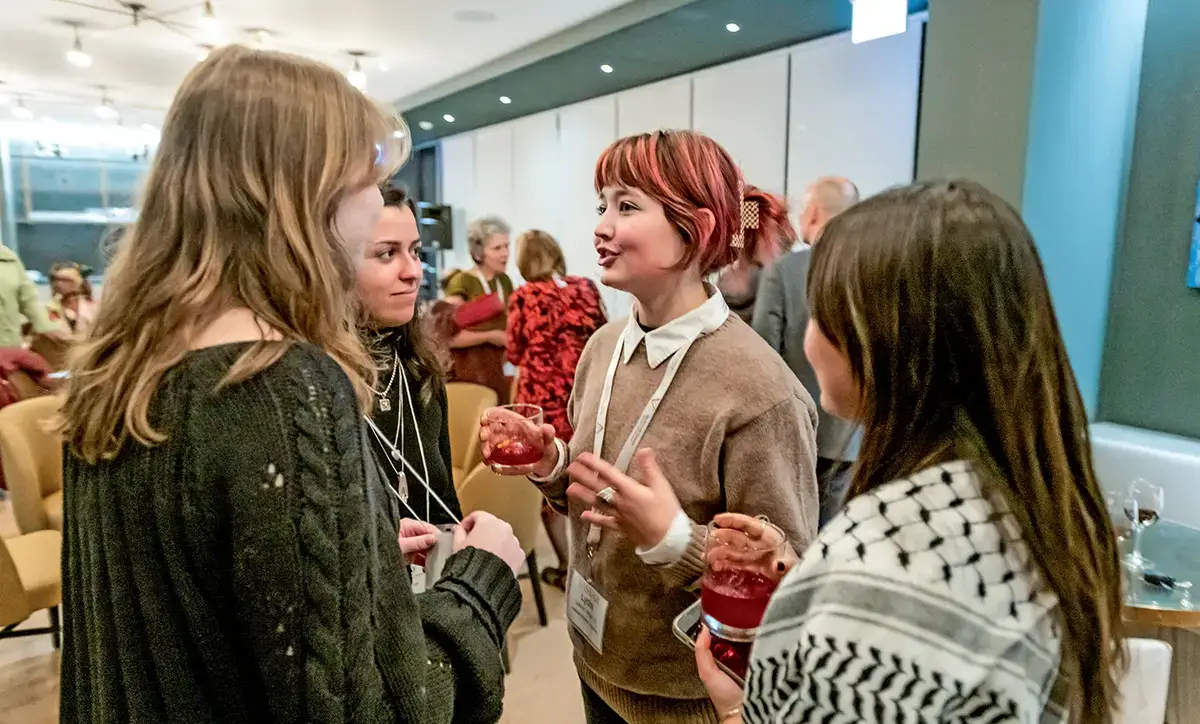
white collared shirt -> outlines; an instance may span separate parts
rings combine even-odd
[[[637,321],[638,306],[635,302],[622,336],[622,359],[625,364],[629,363],[640,344],[645,343],[648,364],[653,370],[680,350],[703,335],[711,333],[723,325],[730,313],[724,298],[714,286],[705,282],[705,288],[709,295],[708,300],[698,307],[659,327],[648,331],[644,330]]]

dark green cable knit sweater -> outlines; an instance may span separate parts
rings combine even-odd
[[[357,722],[495,722],[500,716],[503,688],[499,648],[521,602],[513,573],[494,555],[471,547],[449,558],[443,578],[430,592],[414,597],[380,481],[373,465],[351,385],[338,365],[315,346],[294,345],[277,364],[246,382],[215,392],[216,385],[247,345],[238,344],[195,351],[167,375],[156,394],[151,418],[169,439],[151,449],[131,443],[114,459],[91,467],[68,453],[64,473],[64,646],[62,656],[61,721],[126,723]]]

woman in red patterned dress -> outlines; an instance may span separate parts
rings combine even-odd
[[[544,411],[545,422],[553,426],[559,438],[568,441],[573,437],[566,410],[574,382],[576,367],[585,345],[593,333],[606,323],[607,316],[596,285],[589,279],[567,275],[562,250],[552,236],[544,231],[530,229],[516,240],[518,270],[526,282],[512,293],[509,304],[507,330],[507,360],[519,368],[515,402],[539,405]],[[543,521],[559,559],[559,567],[545,569],[540,576],[547,584],[563,589],[567,560],[565,518],[545,504],[542,513]]]

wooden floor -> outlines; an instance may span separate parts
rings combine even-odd
[[[556,724],[584,724],[578,681],[573,667],[565,617],[564,596],[558,590],[544,587],[550,622],[546,628],[539,626],[528,580],[523,580],[524,607],[509,633],[513,670],[507,681],[505,709],[501,724],[526,724],[530,722],[552,722]],[[53,650],[48,636],[0,640],[0,724],[52,724],[58,721],[58,654]],[[0,538],[16,535],[17,531],[9,503],[0,501]],[[555,556],[544,541],[537,553],[544,564],[555,562]],[[41,612],[23,626],[36,627],[48,625],[47,613]]]

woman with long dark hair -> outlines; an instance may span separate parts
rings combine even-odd
[[[414,203],[403,188],[387,187],[383,188],[383,209],[372,240],[366,245],[363,262],[357,267],[357,286],[366,341],[380,369],[379,382],[374,388],[370,416],[375,424],[371,429],[372,448],[384,474],[398,481],[402,473],[410,496],[400,512],[434,525],[453,523],[461,514],[452,477],[444,361],[438,349],[429,343],[418,298],[423,277],[421,242]],[[427,490],[414,480],[412,469],[430,484]]]
[[[865,427],[846,507],[827,526],[773,596],[753,651],[745,692],[717,669],[702,634],[696,660],[714,703],[726,722],[801,722],[851,719],[862,722],[1109,722],[1118,697],[1117,678],[1122,666],[1120,576],[1116,544],[1093,468],[1085,410],[1070,367],[1036,246],[1015,209],[974,182],[918,183],[874,196],[830,220],[813,252],[808,291],[812,311],[805,348],[820,383],[822,407]]]

